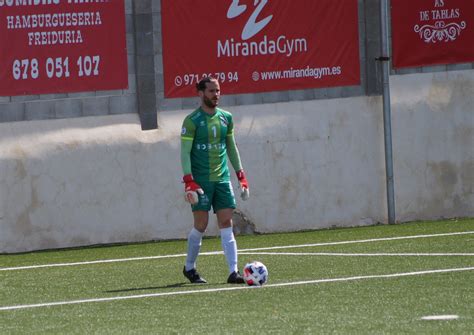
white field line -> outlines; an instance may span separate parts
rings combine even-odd
[[[416,257],[426,256],[474,256],[474,253],[339,253],[317,252],[239,252],[239,255],[271,255],[294,256],[335,256],[358,257],[365,256],[369,257],[373,257],[382,256],[382,257],[389,256],[398,256],[402,257],[409,256],[418,256]]]
[[[468,231],[464,232],[458,232],[448,233],[432,234],[420,235],[404,236],[384,238],[380,238],[359,240],[348,241],[328,242],[319,243],[311,244],[306,244],[290,246],[280,246],[260,248],[246,249],[240,251],[246,252],[250,251],[271,250],[309,247],[319,246],[342,245],[346,244],[367,243],[385,241],[425,238],[436,237],[450,236],[463,235],[474,234],[474,231]]]
[[[370,275],[322,279],[303,281],[290,282],[274,284],[268,284],[262,287],[238,286],[220,288],[208,289],[190,290],[149,294],[110,297],[104,298],[97,298],[77,300],[52,302],[34,304],[7,306],[0,307],[0,311],[16,310],[65,305],[71,305],[88,303],[116,301],[134,299],[169,296],[184,295],[203,293],[230,291],[259,288],[262,289],[291,286],[338,282],[342,282],[372,279],[386,279],[403,277],[455,272],[470,271],[474,270],[474,267],[466,267],[463,268],[437,269],[411,272],[387,274],[383,275]]]
[[[283,249],[300,248],[322,246],[340,245],[349,244],[367,243],[385,241],[413,239],[436,237],[451,236],[474,234],[474,231],[467,231],[465,232],[460,232],[446,233],[422,235],[402,236],[397,237],[381,238],[358,240],[319,243],[309,244],[293,245],[243,249],[239,250],[239,253],[258,251]],[[115,259],[89,261],[65,263],[59,263],[36,265],[0,268],[0,271],[6,271],[23,270],[55,267],[74,266],[96,264],[119,262],[136,261],[159,259],[169,258],[186,257],[186,254],[175,254],[171,255],[163,255]],[[223,253],[222,251],[214,251],[212,252],[205,252],[199,254],[201,255],[219,255]]]
[[[457,315],[434,315],[430,316],[427,316],[421,317],[421,320],[455,320],[459,318],[459,316]]]
[[[187,254],[176,254],[172,255],[167,255],[153,256],[139,257],[127,258],[90,261],[64,263],[44,264],[40,265],[22,266],[14,267],[0,268],[0,271],[5,271],[22,270],[43,268],[58,267],[72,266],[85,265],[95,264],[110,263],[121,262],[136,261],[157,259],[170,258],[185,257]],[[206,252],[199,255],[203,255],[220,254],[224,252]]]

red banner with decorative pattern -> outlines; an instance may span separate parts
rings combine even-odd
[[[414,1],[400,0],[391,0],[392,41],[393,49],[393,67],[398,68],[422,66],[440,64],[446,64],[474,62],[474,0],[418,0]]]
[[[104,90],[122,89],[128,87],[128,80],[124,0],[94,1],[60,0],[0,0],[0,96],[6,96]]]
[[[360,68],[358,26],[358,0],[280,0],[276,1],[264,0],[179,0],[161,0],[162,21],[165,98],[196,96],[195,85],[202,77],[211,75],[219,79],[224,93],[231,94],[355,85],[360,85]]]

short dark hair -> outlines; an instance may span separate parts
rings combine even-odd
[[[205,91],[206,87],[206,84],[211,82],[212,81],[217,81],[217,79],[211,76],[209,76],[201,79],[196,85],[197,92],[198,91]]]

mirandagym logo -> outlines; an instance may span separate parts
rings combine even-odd
[[[254,0],[254,8],[243,29],[241,36],[242,42],[236,41],[232,38],[223,41],[217,40],[217,57],[228,57],[249,56],[273,54],[282,54],[289,57],[295,53],[303,52],[307,52],[307,42],[306,38],[289,39],[285,36],[281,35],[277,38],[273,40],[264,35],[260,41],[246,42],[259,33],[263,28],[269,24],[274,15],[270,15],[261,20],[257,21],[259,15],[268,2],[268,0]],[[240,0],[232,0],[227,12],[227,19],[231,20],[241,15],[247,11],[247,5],[240,4]]]

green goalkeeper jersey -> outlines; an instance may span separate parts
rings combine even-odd
[[[232,114],[217,107],[215,113],[210,115],[199,108],[184,118],[181,135],[181,157],[183,172],[185,174],[191,173],[196,181],[230,181],[230,175],[227,160],[227,154],[229,156],[231,163],[236,171],[241,169],[240,157],[235,143],[234,134],[234,127],[232,118]]]

